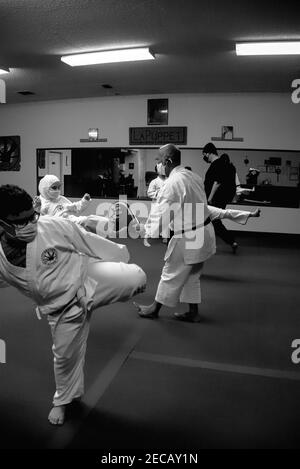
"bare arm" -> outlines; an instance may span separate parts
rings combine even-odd
[[[208,198],[208,202],[211,203],[217,191],[221,184],[215,181],[212,187],[211,192]]]

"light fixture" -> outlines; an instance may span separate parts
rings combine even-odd
[[[93,52],[71,55],[61,57],[61,60],[71,66],[78,66],[98,64],[120,62],[130,61],[151,60],[155,58],[148,48],[135,48],[131,49],[125,49]]]
[[[89,128],[88,130],[88,134],[89,140],[93,141],[97,141],[99,136],[99,129],[97,128]]]
[[[10,72],[9,68],[0,67],[0,75],[9,73]]]
[[[274,41],[276,42],[256,42],[240,43],[236,44],[236,54],[239,55],[296,55],[300,54],[300,41],[290,41],[280,42]]]
[[[88,139],[80,139],[80,142],[90,143],[95,142],[107,142],[107,138],[99,138],[100,133],[98,128],[89,128],[88,131]]]

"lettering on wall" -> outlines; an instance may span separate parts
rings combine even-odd
[[[163,145],[169,143],[179,145],[183,145],[187,144],[187,127],[130,127],[129,130],[129,145]]]

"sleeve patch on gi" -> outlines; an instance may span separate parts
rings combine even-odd
[[[56,263],[57,263],[58,258],[58,254],[56,249],[54,248],[48,248],[42,252],[41,257],[42,263],[45,265],[52,265]]]
[[[61,205],[57,205],[55,208],[55,212],[54,210],[55,213],[63,211],[65,207],[64,206],[60,204]]]

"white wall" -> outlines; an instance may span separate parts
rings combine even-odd
[[[54,101],[38,103],[17,104],[13,105],[7,104],[0,106],[0,136],[21,135],[21,172],[0,172],[0,183],[14,183],[23,187],[34,196],[36,188],[36,148],[62,148],[99,146],[106,147],[123,147],[129,144],[129,126],[146,126],[147,118],[147,98],[169,97],[169,126],[188,126],[188,147],[201,147],[214,136],[220,136],[222,125],[234,125],[236,136],[244,137],[244,142],[220,142],[219,148],[232,148],[234,144],[238,148],[247,148],[300,150],[300,134],[299,129],[300,105],[292,104],[290,94],[189,94],[185,95],[168,95],[117,97]],[[101,137],[107,137],[108,142],[93,144],[79,142],[80,138],[87,138],[87,132],[89,127],[99,127]]]

